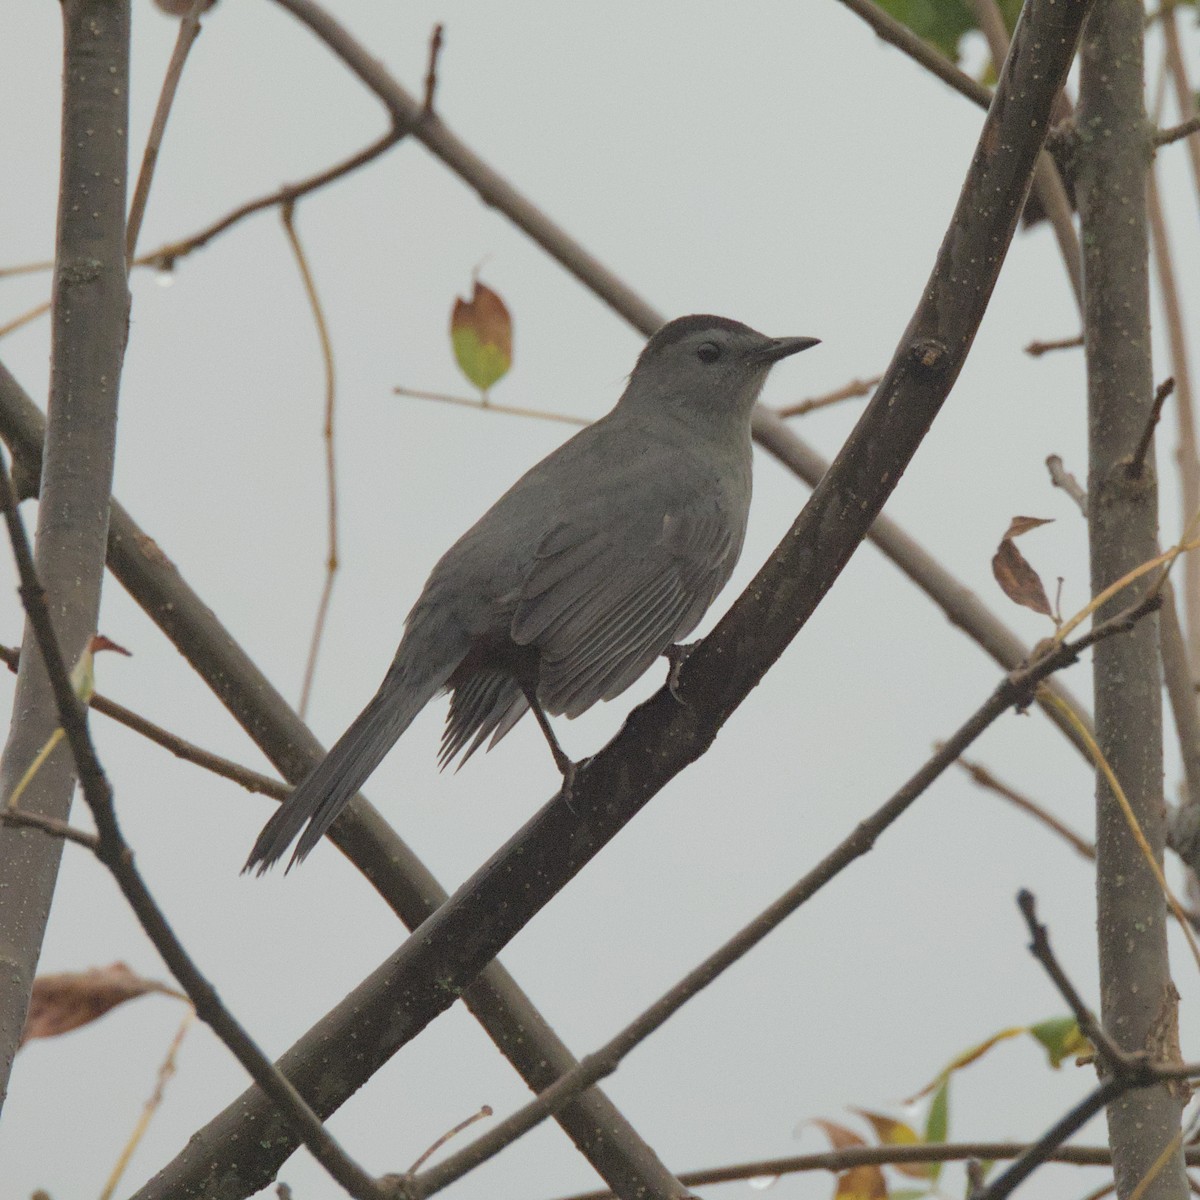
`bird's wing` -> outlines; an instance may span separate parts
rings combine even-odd
[[[715,504],[698,504],[677,512],[640,514],[628,527],[601,527],[590,522],[562,522],[542,540],[524,584],[510,630],[517,644],[537,646],[540,656],[538,695],[548,712],[577,716],[600,699],[611,699],[631,684],[677,638],[691,631],[728,578],[740,549],[742,529],[734,527]]]

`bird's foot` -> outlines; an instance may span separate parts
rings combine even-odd
[[[667,647],[662,656],[667,658],[669,665],[669,671],[667,681],[668,690],[674,699],[681,704],[685,703],[677,691],[680,669],[699,642],[679,644],[673,644]]]
[[[573,791],[578,765],[564,754],[561,759],[556,758],[556,763],[562,774],[562,783],[560,794],[568,808],[574,815],[578,816],[578,812],[573,805]]]

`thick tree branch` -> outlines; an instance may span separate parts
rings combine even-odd
[[[114,499],[109,532],[109,565],[115,576],[170,639],[286,779],[295,781],[304,776],[325,752],[318,741],[153,541]],[[407,926],[414,928],[448,896],[421,861],[375,809],[360,796],[331,837]],[[463,995],[464,1002],[533,1090],[538,1091],[575,1065],[574,1057],[502,966],[493,963]],[[677,1196],[678,1184],[602,1091],[593,1089],[558,1116],[561,1125],[607,1183],[628,1195]],[[45,418],[0,363],[0,436],[19,456],[26,475],[38,478]],[[180,1174],[203,1170],[215,1148],[236,1133],[236,1116],[229,1131],[208,1126],[205,1136],[194,1137],[176,1161]],[[196,1194],[214,1196],[205,1182]]]
[[[471,1144],[425,1172],[407,1180],[407,1194],[415,1200],[422,1200],[450,1185],[540,1123],[581,1090],[615,1071],[623,1058],[660,1027],[689,1000],[715,980],[852,863],[872,850],[879,837],[1009,708],[1030,705],[1042,682],[1055,671],[1074,663],[1083,649],[1109,637],[1128,632],[1136,622],[1159,606],[1157,596],[1147,595],[1135,607],[1096,627],[1073,644],[1059,643],[1034,663],[1010,674],[983,704],[887,802],[857,825],[853,832],[807,874],[612,1039],[517,1112],[504,1119]]]
[[[304,1091],[312,1086],[317,1065],[338,1054],[352,1030],[355,1062],[368,1075],[445,1008],[506,943],[667,781],[704,752],[720,726],[806,621],[868,530],[947,396],[974,338],[1020,214],[1054,101],[1070,62],[1086,5],[1033,0],[1026,8],[948,233],[922,300],[875,397],[848,442],[775,555],[715,631],[685,662],[678,681],[682,705],[665,689],[630,715],[623,730],[606,749],[579,768],[570,804],[558,796],[541,811],[361,986],[283,1057],[282,1065]],[[289,1132],[253,1092],[216,1120],[219,1127],[237,1128],[243,1187],[265,1179],[289,1153]],[[337,1082],[324,1078],[320,1104],[333,1110],[359,1083],[343,1074]],[[374,59],[353,66],[375,88],[392,86]],[[284,0],[287,7],[327,26],[331,21],[304,0]],[[445,131],[435,119],[414,132],[427,145]],[[267,1148],[247,1164],[246,1146]],[[642,302],[626,293],[620,300],[626,308]],[[542,217],[526,205],[524,220]],[[153,1184],[141,1196],[162,1194]]]
[[[120,380],[128,311],[124,240],[128,89],[129,0],[63,0],[64,51],[61,168],[54,281],[50,396],[35,555],[64,655],[74,663],[96,627],[102,576]],[[0,828],[0,1105],[23,1025],[63,844],[33,829]],[[58,724],[51,687],[27,624],[24,655],[15,691],[12,722],[0,769],[0,795],[7,796]],[[22,798],[24,809],[61,822],[68,815],[75,778],[68,755],[45,763]]]
[[[108,869],[152,943],[185,992],[197,1012],[268,1096],[310,1151],[355,1200],[384,1200],[385,1192],[371,1176],[349,1158],[309,1108],[292,1084],[277,1070],[223,1004],[210,982],[203,976],[174,933],[134,863],[134,855],[119,828],[110,785],[92,744],[85,706],[73,689],[44,591],[38,578],[8,469],[0,455],[0,503],[21,582],[20,593],[38,651],[46,669],[59,721],[69,745],[83,795],[97,827],[95,839],[85,842]],[[43,827],[43,831],[82,841],[66,832]]]
[[[1152,415],[1154,389],[1151,371],[1148,252],[1145,172],[1152,155],[1143,99],[1143,10],[1122,0],[1097,0],[1087,24],[1081,52],[1076,181],[1084,243],[1089,449],[1089,537],[1093,596],[1157,552],[1157,485],[1152,454],[1141,472],[1130,471]],[[1152,1051],[1177,1043],[1176,994],[1168,970],[1165,898],[1102,771],[1097,777],[1097,884],[1101,1003],[1104,1026],[1124,1052]],[[1142,832],[1160,862],[1165,836],[1162,767],[1161,685],[1157,620],[1097,649],[1093,673],[1097,740],[1104,759],[1121,783]],[[1128,1198],[1180,1130],[1181,1089],[1166,1083],[1109,1097],[1108,1118],[1118,1195]],[[1188,1192],[1180,1153],[1145,1189],[1145,1200],[1181,1200]]]

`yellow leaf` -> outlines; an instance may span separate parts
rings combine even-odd
[[[999,1032],[955,1057],[932,1081],[911,1097],[902,1102],[909,1105],[936,1090],[950,1075],[980,1058],[1001,1041],[1007,1040],[1027,1032],[1026,1027],[1010,1027]]]

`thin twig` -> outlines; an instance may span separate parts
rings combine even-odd
[[[1063,349],[1078,348],[1084,346],[1084,338],[1081,334],[1071,337],[1062,339],[1045,341],[1034,341],[1025,346],[1025,353],[1033,357],[1039,357],[1047,353]]]
[[[424,114],[432,114],[434,110],[434,103],[437,85],[437,73],[439,58],[443,44],[444,25],[439,22],[434,27],[430,39],[424,97],[423,110]]]
[[[34,262],[19,264],[7,267],[0,267],[0,279],[17,276],[46,273],[52,270],[54,266],[54,260],[44,260]]]
[[[1181,121],[1188,121],[1195,115],[1197,104],[1193,87],[1188,74],[1177,23],[1176,5],[1163,6],[1162,17],[1163,42],[1166,65],[1174,90]],[[1200,203],[1200,135],[1194,134],[1185,139],[1197,200]]]
[[[326,577],[319,602],[306,664],[298,709],[301,719],[305,718],[315,675],[316,666],[339,564],[338,509],[334,423],[336,396],[336,380],[332,344],[312,272],[295,226],[293,200],[287,200],[281,206],[282,222],[299,270],[316,325],[324,367],[325,391],[324,443],[327,492],[327,552]]]
[[[1165,402],[1175,389],[1175,377],[1168,377],[1156,389],[1151,409],[1143,432],[1127,467],[1127,471],[1131,478],[1140,478],[1144,469],[1145,459]]]
[[[465,407],[487,412],[533,418],[563,423],[579,427],[589,425],[589,419],[568,414],[502,404],[489,400],[485,403],[478,398],[470,398],[449,394],[412,389],[397,386],[392,389],[395,395],[432,401]]]
[[[244,203],[190,236],[160,246],[139,256],[134,265],[170,269],[181,259],[204,246],[210,241],[244,219],[259,212],[298,200],[371,162],[404,138],[409,130],[394,124],[386,133],[364,148],[345,159],[315,174]]]
[[[1092,733],[1080,731],[1088,742],[1097,769],[1106,781],[1114,799],[1121,811],[1132,838],[1164,898],[1167,908],[1176,917],[1196,964],[1200,968],[1200,945],[1185,911],[1166,880],[1162,867],[1149,842],[1126,793],[1111,764]],[[1157,595],[1157,587],[1150,592]]]
[[[210,982],[201,973],[170,926],[141,875],[117,822],[110,784],[97,757],[88,728],[86,709],[72,688],[44,592],[40,584],[4,456],[0,452],[0,501],[21,583],[19,593],[43,660],[63,729],[74,758],[80,787],[97,827],[95,854],[111,873],[144,930],[195,1007],[197,1014],[211,1027],[330,1175],[358,1200],[381,1200],[383,1193],[376,1181],[347,1155],[322,1124],[292,1083],[275,1067],[226,1008]]]
[[[1017,901],[1031,934],[1030,950],[1041,964],[1072,1011],[1080,1028],[1096,1048],[1110,1076],[1062,1117],[1032,1146],[1005,1171],[977,1194],[974,1200],[1003,1200],[1037,1167],[1048,1161],[1053,1152],[1090,1118],[1127,1091],[1152,1085],[1166,1078],[1176,1078],[1183,1069],[1173,1064],[1163,1069],[1150,1062],[1145,1055],[1125,1053],[1111,1040],[1085,1005],[1053,954],[1045,928],[1037,919],[1035,899],[1029,891],[1021,890]],[[1145,1178],[1151,1179],[1177,1148],[1170,1145]]]
[[[991,101],[991,91],[953,64],[937,49],[890,15],[872,0],[841,0],[842,4],[869,25],[881,39],[895,46],[957,91],[981,107],[987,108]]]
[[[846,400],[868,395],[880,381],[883,376],[877,375],[872,377],[852,380],[841,388],[821,396],[811,398],[789,405],[781,407],[776,410],[779,416],[784,418],[804,415],[818,409]]]
[[[877,840],[954,761],[1007,709],[1031,704],[1038,685],[1053,672],[1075,661],[1084,648],[1127,630],[1159,604],[1157,595],[1147,595],[1125,612],[1094,627],[1075,642],[1051,644],[1042,658],[1008,675],[989,698],[898,792],[873,814],[861,822],[846,839],[792,887],[600,1049],[469,1146],[420,1175],[406,1178],[408,1196],[422,1199],[450,1185],[545,1119],[580,1091],[615,1071],[622,1059],[688,1001],[744,955],[858,857],[868,852]]]
[[[1065,492],[1076,503],[1085,519],[1088,517],[1088,497],[1086,491],[1071,472],[1066,470],[1061,456],[1052,453],[1045,459],[1052,484]]]
[[[1175,126],[1159,130],[1151,137],[1155,146],[1160,147],[1182,139],[1200,131],[1200,115],[1196,115]]]
[[[62,820],[13,807],[0,808],[0,824],[38,829],[50,836],[73,842],[98,853],[99,841],[95,835],[79,829]]]
[[[1169,349],[1171,373],[1176,382],[1174,405],[1177,433],[1176,460],[1179,472],[1182,515],[1185,520],[1200,508],[1200,457],[1198,453],[1191,379],[1190,356],[1181,291],[1177,278],[1165,211],[1158,185],[1156,164],[1151,164],[1146,175],[1147,216]],[[1192,671],[1192,659],[1200,660],[1200,560],[1189,559],[1184,566],[1184,619],[1188,652],[1185,670]]]
[[[433,1154],[449,1141],[469,1127],[481,1120],[493,1115],[492,1106],[484,1104],[480,1110],[458,1123],[439,1137],[417,1158],[409,1169],[409,1174],[415,1173]]]
[[[682,1184],[692,1187],[779,1177],[790,1174],[824,1171],[839,1173],[861,1166],[913,1165],[966,1161],[973,1159],[996,1161],[1015,1159],[1031,1149],[1028,1143],[1000,1142],[969,1142],[965,1143],[928,1143],[901,1145],[865,1145],[818,1153],[750,1161],[682,1172],[677,1177]],[[1060,1145],[1046,1158],[1045,1162],[1077,1166],[1112,1166],[1111,1152],[1107,1146]],[[612,1200],[613,1193],[604,1189],[557,1198],[561,1200]],[[1189,1164],[1200,1165],[1200,1148],[1192,1147],[1186,1152]]]
[[[196,1014],[190,1007],[185,1015],[168,1049],[167,1054],[159,1069],[154,1090],[147,1101],[131,1135],[123,1149],[100,1195],[99,1200],[110,1200],[118,1185],[131,1158],[141,1141],[152,1119],[162,1104],[167,1084],[176,1072],[176,1060],[184,1038],[194,1022]]]
[[[195,745],[115,701],[97,692],[89,699],[89,707],[107,716],[165,749],[178,757],[239,785],[248,791],[282,800],[291,792],[290,785],[250,769]],[[19,661],[19,649],[0,644],[0,660],[15,674]]]
[[[960,758],[959,764],[981,788],[995,792],[1051,829],[1066,841],[1085,859],[1095,860],[1095,846],[1076,833],[1037,803],[1019,793],[997,778],[981,764]]]
[[[1115,1075],[1132,1062],[1133,1058],[1120,1049],[1108,1036],[1094,1015],[1084,1002],[1058,961],[1050,945],[1047,928],[1037,919],[1036,899],[1030,890],[1022,889],[1017,896],[1017,905],[1027,925],[1031,939],[1029,949],[1034,958],[1039,962],[1070,1009],[1081,1031],[1096,1049],[1106,1070]]]
[[[1003,1172],[974,1196],[971,1200],[1003,1200],[1038,1167],[1052,1160],[1051,1156],[1056,1149],[1094,1116],[1127,1090],[1127,1086],[1115,1079],[1109,1079],[1097,1087],[1063,1116]],[[1155,1081],[1151,1072],[1150,1081]]]
[[[0,339],[44,315],[50,312],[52,302],[46,301],[38,304],[0,326]]]
[[[200,13],[207,5],[207,0],[193,0],[190,9],[181,20],[176,42],[166,72],[147,140],[137,180],[130,205],[126,229],[126,262],[132,264],[154,173],[167,122],[181,76],[191,47],[200,32]]]

